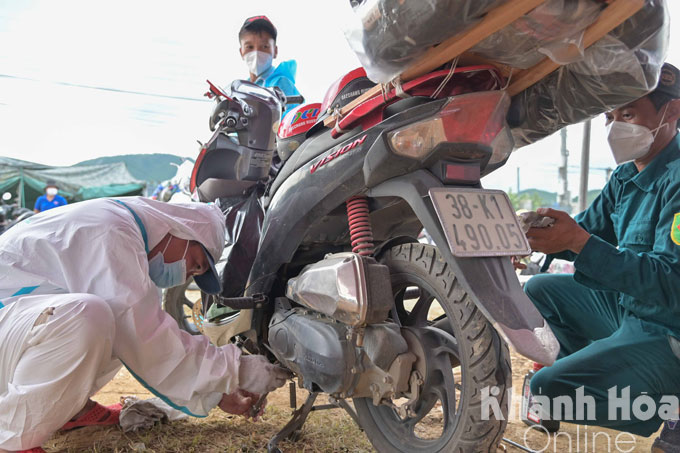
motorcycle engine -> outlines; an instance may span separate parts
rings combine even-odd
[[[396,324],[385,321],[393,302],[388,268],[372,259],[351,253],[328,255],[324,260],[307,266],[297,277],[289,280],[286,298],[279,299],[269,326],[268,341],[272,350],[279,360],[300,376],[302,386],[311,391],[323,391],[339,398],[354,397],[372,397],[376,405],[382,399],[405,391],[408,387],[412,367],[416,359]],[[290,299],[301,305],[293,308]]]
[[[396,393],[405,389],[412,365],[416,358],[408,349],[408,345],[400,333],[399,327],[393,323],[383,323],[367,326],[363,331],[363,346],[356,346],[356,330],[340,322],[318,313],[302,308],[293,308],[289,310],[278,309],[271,320],[268,338],[270,346],[279,360],[301,377],[301,385],[309,391],[322,391],[338,397],[373,397],[375,388],[369,389],[372,383],[388,384],[382,393],[380,399],[391,392]]]

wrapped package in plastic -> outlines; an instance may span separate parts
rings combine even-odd
[[[262,228],[264,216],[264,211],[260,198],[263,186],[259,184],[249,189],[248,194],[219,198],[219,206],[225,215],[226,231],[224,252],[216,266],[222,280],[222,297],[242,297],[245,290],[251,268],[257,254]],[[209,320],[235,310],[213,304],[208,307],[204,305]]]
[[[585,50],[583,59],[564,66],[514,97],[508,118],[517,148],[533,143],[568,125],[577,123],[640,98],[655,88],[667,50],[670,21],[665,0],[647,0],[645,6],[637,13]]]
[[[437,44],[477,23],[487,11],[507,0],[419,0],[415,1],[393,0],[352,0],[353,13],[351,21],[344,30],[348,41],[372,81],[382,83],[387,83],[399,74],[431,46]]]
[[[576,61],[583,57],[582,39],[585,28],[595,21],[605,6],[600,0],[547,0],[546,2],[474,46],[471,51],[497,62],[524,69],[534,66],[547,56],[558,63],[564,64]]]

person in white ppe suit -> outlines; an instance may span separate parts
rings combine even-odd
[[[158,288],[179,285],[192,276],[203,291],[214,294],[221,290],[214,263],[222,254],[225,233],[224,218],[218,206],[202,204],[167,204],[140,197],[127,197],[118,199],[97,199],[74,204],[39,214],[15,226],[0,237],[0,451],[43,451],[39,446],[56,431],[87,413],[95,403],[89,399],[124,366],[146,387],[173,407],[201,418],[217,405],[229,412],[243,414],[253,405],[256,396],[273,390],[286,382],[288,371],[271,364],[262,356],[245,355],[234,345],[215,347],[203,336],[193,336],[179,329],[175,320],[161,309]]]

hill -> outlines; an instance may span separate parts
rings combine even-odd
[[[586,201],[586,206],[590,206],[590,205],[601,192],[601,190],[599,189],[592,189],[587,192]],[[572,201],[576,206],[578,202],[578,196],[572,197]]]
[[[539,207],[557,207],[557,193],[545,191],[539,189],[531,188],[523,190],[516,194],[509,190],[508,194],[515,209],[535,209]],[[592,189],[587,192],[586,202],[586,206],[589,206],[602,190],[599,189]],[[578,206],[578,196],[572,197],[572,211],[576,210]]]
[[[176,167],[170,163],[181,164],[184,158],[174,155],[156,153],[158,154],[134,154],[114,156],[107,156],[88,160],[75,164],[76,166],[85,165],[94,165],[107,164],[121,162],[125,163],[129,171],[136,179],[149,182],[157,183],[171,178],[176,172]]]
[[[556,204],[557,200],[557,194],[555,193],[533,188],[522,190],[517,194],[521,197],[526,197],[532,199],[540,199],[541,201],[540,206],[552,206]]]

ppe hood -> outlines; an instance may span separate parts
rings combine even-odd
[[[140,218],[147,232],[149,250],[153,249],[168,233],[181,239],[194,240],[200,243],[209,254],[212,262],[218,262],[224,248],[225,236],[225,219],[220,209],[215,204],[197,203],[165,203],[142,197],[120,197],[119,199],[132,209]]]

